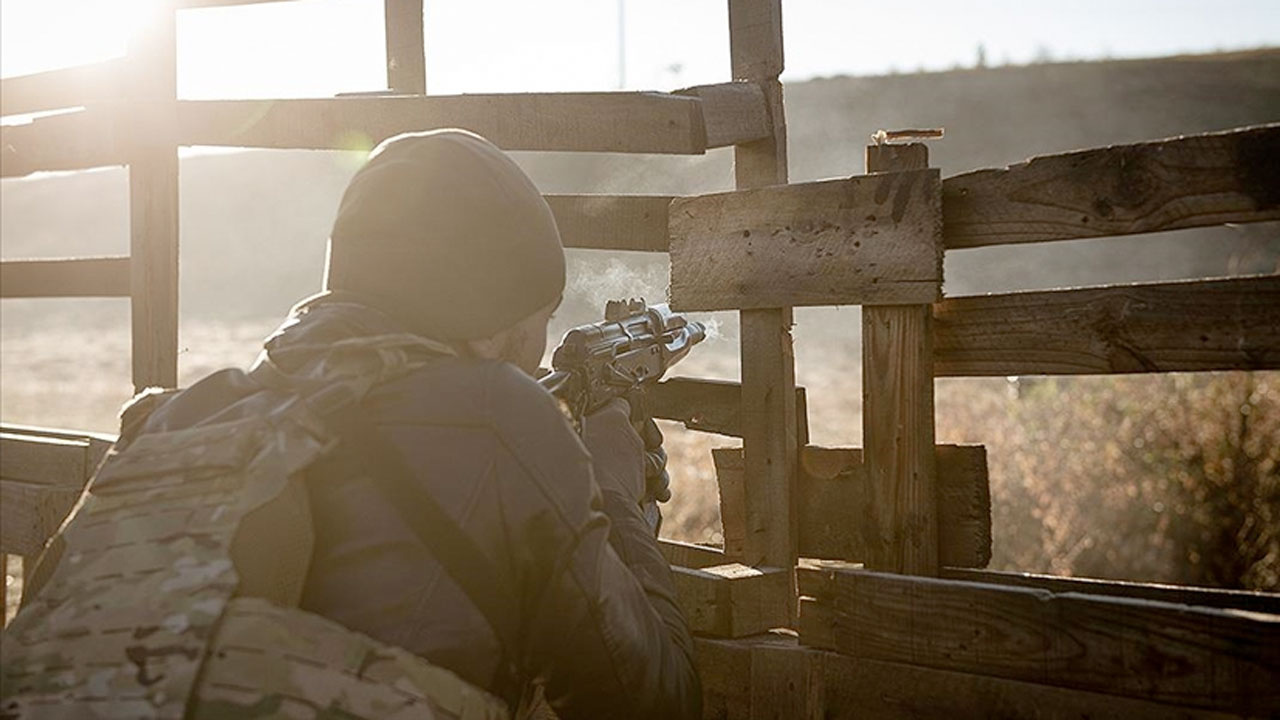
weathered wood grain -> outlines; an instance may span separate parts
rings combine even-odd
[[[721,637],[741,637],[788,625],[791,617],[788,608],[793,589],[790,573],[785,568],[751,567],[736,563],[722,565],[697,568],[674,566],[672,570],[677,598],[693,633]]]
[[[791,331],[793,316],[790,307],[771,307],[740,312],[740,333],[742,425],[744,449],[743,518],[748,527],[740,553],[750,565],[766,563],[786,569],[792,586],[797,552],[794,513],[794,483],[797,446],[794,359]],[[786,184],[788,175],[785,113],[779,76],[784,66],[780,0],[730,0],[728,10],[732,78],[759,84],[765,99],[772,130],[771,137],[734,146],[735,185],[740,189]],[[788,616],[795,617],[795,598],[792,592],[788,599]]]
[[[176,131],[176,22],[174,9],[159,4],[148,9],[143,23],[129,43],[129,99],[138,109],[126,140],[129,167],[131,287],[132,377],[136,391],[150,386],[177,387],[178,303],[179,177]]]
[[[55,486],[70,486],[79,489],[84,485],[92,468],[89,464],[89,454],[90,442],[86,439],[68,439],[22,435],[0,432],[0,478],[28,483]]]
[[[1275,593],[1096,579],[1027,573],[946,567],[939,574],[946,579],[1043,589],[1056,593],[1077,593],[1144,600],[1154,600],[1177,604],[1243,610],[1280,615],[1280,594]]]
[[[544,197],[552,208],[564,247],[657,252],[665,252],[668,248],[668,208],[672,196],[578,195],[548,195]]]
[[[683,542],[661,538],[658,541],[659,549],[668,563],[673,566],[689,568],[703,568],[720,565],[724,565],[730,562],[721,548]]]
[[[871,380],[863,383],[863,422],[869,498],[861,517],[867,544],[867,567],[892,572],[936,576],[938,565],[938,516],[937,477],[934,438],[933,360],[928,306],[901,306],[863,308],[863,377]]]
[[[781,3],[774,0],[731,0],[728,5],[731,42],[730,46],[732,75],[735,80],[758,80],[776,78],[782,73],[784,66]]]
[[[426,83],[423,14],[423,0],[384,0],[384,18],[387,71],[387,87],[392,91],[403,94],[426,94]]]
[[[938,568],[938,500],[934,421],[934,384],[930,305],[917,304],[864,307],[862,315],[862,354],[864,378],[862,412],[868,497],[862,516],[867,566],[878,570],[935,576]],[[922,142],[902,145],[874,145],[866,147],[865,158],[867,173],[928,172],[928,149]],[[941,253],[940,228],[935,236],[928,227],[907,227],[910,242],[931,244]],[[930,188],[927,198],[940,203],[937,186]],[[933,302],[930,298],[914,302]]]
[[[640,153],[700,154],[707,150],[699,100],[693,98],[657,93],[573,93],[430,96],[346,97],[323,99],[182,101],[178,106],[181,144],[306,149],[366,149],[386,138],[402,132],[458,126],[479,133],[506,150],[627,152]]]
[[[860,527],[869,500],[866,470],[861,449],[828,449],[809,446],[801,451],[799,480],[800,500],[798,511],[801,556],[864,562],[871,555]],[[991,527],[990,500],[985,447],[979,446],[937,445],[935,449],[938,499],[938,560],[942,564],[958,567],[985,567],[991,556]]]
[[[938,717],[959,720],[998,718],[1038,718],[1042,720],[1079,720],[1083,718],[1123,717],[1137,720],[1226,719],[1240,716],[1123,697],[1006,679],[854,657],[797,645],[795,638],[779,633],[737,639],[695,638],[696,657],[704,692],[704,717],[731,720],[762,718],[807,718],[813,720],[909,720]]]
[[[861,448],[832,449],[809,446],[800,449],[796,489],[798,548],[800,557],[862,562],[870,555],[861,520],[870,497]],[[955,567],[985,567],[992,555],[990,500],[985,448],[978,446],[937,445],[936,449],[939,499],[938,512],[939,563]],[[726,552],[731,558],[744,541],[745,531],[741,448],[713,449],[713,456],[718,478]]]
[[[681,377],[674,377],[660,382],[648,389],[645,401],[652,417],[681,422],[688,429],[742,438],[742,386],[739,382]],[[804,387],[796,387],[794,391],[796,399],[797,438],[800,443],[807,439],[807,425],[799,409],[806,404]]]
[[[701,102],[706,138],[707,148],[724,147],[772,138],[772,120],[763,90],[759,84],[750,82],[733,82],[720,84],[697,86],[679,90],[675,94],[697,97]]]
[[[985,169],[948,178],[943,182],[943,213],[947,249],[1144,233],[1233,222],[1250,222],[1280,219],[1280,123],[1264,126],[1038,157],[1003,169]]]
[[[118,436],[112,434],[86,431],[61,429],[10,423],[0,424],[0,433],[27,437],[61,439],[88,443],[88,456],[87,467],[90,472],[95,470],[107,452],[116,441]]]
[[[681,310],[721,310],[807,305],[930,303],[940,298],[942,267],[940,208],[937,170],[922,170],[747,190],[673,200],[670,211],[671,303]]]
[[[1280,369],[1280,274],[1237,279],[1126,285],[1096,288],[949,298],[933,306],[934,372],[940,376],[997,376]]]
[[[712,448],[712,455],[717,481],[725,556],[736,561],[741,561],[746,555],[747,516],[746,483],[743,448]],[[797,544],[800,531],[797,526]]]
[[[89,438],[67,438],[0,432],[0,552],[32,557],[40,552],[48,539],[57,529],[78,498],[99,457]]]
[[[28,123],[0,126],[0,177],[16,177],[43,171],[66,171],[126,164],[127,157],[123,143],[117,136],[115,124],[108,113],[98,110],[81,110],[36,119]]]
[[[0,115],[16,115],[64,108],[84,106],[112,97],[120,90],[123,61],[114,59],[101,62],[0,79]]]
[[[130,293],[130,261],[128,257],[101,257],[97,258],[66,258],[46,260],[0,260],[0,297],[127,297]]]
[[[801,568],[800,591],[810,598],[802,604],[801,642],[864,658],[925,666],[1129,696],[1159,702],[1263,716],[1280,711],[1280,616],[1075,593],[1055,594],[1045,590],[884,574],[858,570]]]

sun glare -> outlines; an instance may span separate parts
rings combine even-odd
[[[130,37],[158,0],[129,0],[105,3],[101,0],[5,0],[0,5],[0,76],[23,75],[75,65],[97,62],[124,54]]]

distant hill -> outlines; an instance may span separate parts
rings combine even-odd
[[[841,77],[790,84],[785,87],[792,181],[861,173],[863,145],[877,128],[946,127],[946,138],[931,144],[933,160],[945,176],[980,167],[1007,165],[1038,154],[1280,121],[1280,48],[1255,52],[1107,62],[1046,64],[879,77]],[[325,237],[342,190],[360,159],[347,154],[297,151],[247,151],[194,156],[182,161],[182,311],[186,317],[274,315],[319,284]],[[1280,230],[1274,226],[1167,233],[1163,236],[972,251],[949,254],[947,289],[952,294],[1015,288],[1276,270],[1280,251]],[[127,252],[127,174],[115,169],[0,182],[0,253],[7,258]],[[731,152],[720,149],[700,158],[587,154],[518,154],[518,159],[546,192],[655,192],[685,194],[729,189],[732,183]],[[663,295],[664,258],[575,253],[574,268],[601,272],[571,288],[570,305],[595,308],[601,297],[613,293]]]

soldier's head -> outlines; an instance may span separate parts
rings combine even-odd
[[[565,260],[556,224],[547,203],[525,173],[497,147],[477,135],[458,129],[398,135],[378,145],[344,192],[329,242],[325,284],[327,290],[350,292],[397,319],[413,332],[453,344],[466,352],[510,361],[527,370],[535,367],[545,348],[547,321],[559,302],[565,283]]]

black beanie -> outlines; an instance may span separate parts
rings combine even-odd
[[[559,234],[549,206],[524,172],[495,145],[468,131],[451,129],[399,135],[382,142],[352,179],[343,196],[330,238],[326,274],[326,289],[355,293],[406,324],[414,332],[439,339],[461,340],[485,338],[511,326],[561,296],[565,280],[565,262]]]

